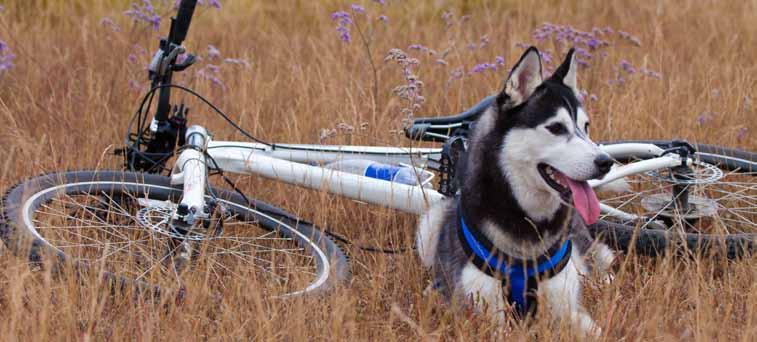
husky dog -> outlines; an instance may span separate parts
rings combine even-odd
[[[503,89],[492,106],[480,117],[473,130],[468,148],[458,172],[461,178],[458,196],[441,201],[421,217],[417,237],[418,249],[423,265],[432,269],[434,280],[433,286],[448,299],[471,304],[479,311],[488,312],[501,322],[511,310],[524,315],[534,311],[536,298],[543,298],[555,318],[569,320],[584,334],[599,334],[599,329],[580,304],[579,274],[587,271],[580,255],[588,246],[585,224],[593,224],[599,217],[599,201],[586,180],[603,177],[612,167],[612,159],[588,138],[589,119],[578,98],[574,50],[570,51],[562,64],[549,79],[543,80],[540,53],[532,46],[523,55],[511,71]],[[606,246],[598,251],[605,264],[611,263],[613,253]],[[580,237],[583,243],[574,243],[570,241],[573,236]]]

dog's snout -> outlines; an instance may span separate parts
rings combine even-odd
[[[594,159],[594,163],[596,166],[601,176],[603,176],[609,172],[613,164],[613,162],[609,155],[605,153],[601,153]]]

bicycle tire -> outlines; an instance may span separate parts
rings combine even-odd
[[[676,232],[664,229],[652,228],[639,229],[640,223],[636,222],[625,224],[605,220],[601,220],[588,228],[592,235],[616,249],[625,251],[634,250],[639,254],[650,256],[660,256],[671,250],[686,250],[702,254],[714,253],[725,256],[729,259],[734,259],[753,254],[757,238],[757,233],[720,234],[686,233]],[[737,149],[705,144],[692,144],[696,150],[695,158],[726,170],[741,173],[750,173],[752,178],[757,180],[754,174],[757,169],[757,153]],[[673,141],[655,140],[627,140],[601,143],[606,145],[626,143],[650,143],[664,148],[670,145]]]
[[[16,255],[36,264],[42,264],[47,256],[55,256],[54,265],[64,263],[73,264],[77,271],[89,268],[91,263],[83,257],[78,258],[62,246],[56,246],[45,238],[40,232],[43,228],[60,228],[55,226],[41,228],[34,225],[41,225],[37,216],[43,216],[59,194],[66,199],[95,197],[94,204],[79,205],[84,209],[72,205],[75,210],[91,214],[91,222],[102,223],[104,233],[113,230],[111,235],[125,241],[120,243],[128,247],[133,241],[126,241],[129,234],[148,235],[148,243],[159,245],[152,240],[178,241],[174,234],[167,237],[141,226],[144,232],[133,233],[118,225],[110,225],[110,215],[127,217],[119,219],[137,222],[136,218],[128,216],[126,201],[134,203],[180,199],[182,191],[180,187],[170,185],[170,178],[158,175],[123,171],[72,171],[47,174],[24,181],[10,189],[3,198],[3,219],[0,225],[0,237],[8,248]],[[350,274],[347,258],[342,250],[325,234],[312,224],[269,204],[251,199],[249,204],[236,192],[211,188],[209,192],[236,218],[241,218],[245,229],[232,227],[236,233],[252,231],[247,225],[251,224],[265,232],[261,239],[207,235],[207,239],[200,240],[207,252],[210,244],[236,243],[231,254],[240,259],[248,253],[254,257],[265,252],[272,254],[277,251],[275,246],[266,249],[260,245],[262,240],[295,245],[302,251],[303,258],[312,257],[313,262],[305,266],[315,270],[312,281],[308,279],[307,286],[276,295],[280,297],[321,293],[348,279]],[[108,270],[103,274],[105,278],[120,288],[135,285],[140,289],[148,289],[159,295],[167,286],[142,280],[131,275],[122,275],[118,269]],[[74,217],[76,235],[88,234],[86,229],[91,229],[82,218]],[[106,196],[111,206],[104,209],[98,207]],[[81,250],[91,247],[91,232],[86,245],[82,244]],[[275,267],[272,256],[269,272],[277,272]],[[287,244],[287,249],[281,249],[282,253],[294,254]],[[110,214],[111,208],[118,208],[122,213]],[[140,259],[128,257],[132,261],[149,259],[142,255]],[[57,200],[64,203],[62,208],[67,209],[69,204],[62,200]],[[60,215],[61,211],[49,209],[55,215]],[[286,255],[287,260],[301,257]],[[206,257],[216,257],[214,253],[208,253]],[[134,249],[142,254],[148,254],[139,249]],[[63,221],[74,215],[68,214]]]

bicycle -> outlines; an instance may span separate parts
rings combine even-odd
[[[475,125],[476,118],[492,104],[491,96],[458,115],[416,119],[404,131],[409,139],[442,143],[442,147],[424,148],[283,144],[268,143],[255,138],[233,122],[223,112],[193,90],[172,83],[172,74],[189,68],[196,60],[192,54],[179,61],[197,0],[181,0],[176,17],[172,18],[168,37],[162,39],[149,67],[152,84],[129,125],[124,149],[119,151],[124,157],[125,171],[84,170],[54,173],[28,179],[11,188],[3,198],[0,238],[14,253],[39,266],[47,261],[72,265],[79,271],[101,265],[105,277],[119,285],[134,284],[156,290],[181,284],[183,275],[199,270],[222,285],[231,279],[260,280],[273,296],[284,297],[323,292],[351,276],[347,257],[328,232],[275,206],[247,197],[223,173],[253,174],[415,214],[456,191],[456,161],[465,150],[467,135]],[[595,188],[623,182],[629,191],[620,195],[600,195],[602,217],[589,231],[615,248],[654,256],[679,244],[687,248],[677,249],[699,253],[717,252],[733,259],[752,252],[757,232],[757,188],[754,181],[757,164],[756,153],[682,141],[626,141],[602,143],[601,148],[622,165],[600,180],[589,181]],[[182,90],[200,99],[252,142],[215,141],[202,126],[187,126],[187,107],[171,104],[171,89]],[[364,169],[353,172],[334,166],[345,160],[368,161]],[[232,189],[219,189],[209,185],[208,176],[218,172]],[[156,93],[158,105],[150,122],[146,122]],[[169,169],[165,167],[172,156],[177,158]],[[432,182],[438,174],[439,180],[435,189]]]

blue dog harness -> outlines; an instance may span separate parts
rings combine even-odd
[[[541,256],[535,260],[523,260],[511,257],[499,250],[478,230],[469,228],[465,222],[461,211],[458,206],[459,227],[458,234],[462,245],[466,253],[473,263],[481,270],[491,276],[501,280],[503,288],[506,292],[508,301],[522,317],[530,313],[535,313],[536,307],[536,291],[538,287],[537,279],[546,279],[561,271],[567,264],[570,258],[572,247],[571,239],[566,240],[562,243],[557,243],[548,250],[546,254]]]

